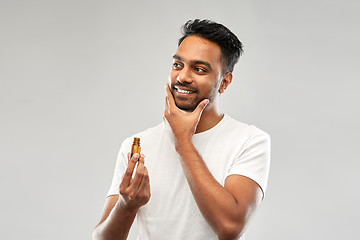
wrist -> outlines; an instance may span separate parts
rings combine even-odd
[[[125,197],[120,194],[119,193],[119,198],[117,204],[119,209],[123,215],[127,215],[129,216],[137,213],[139,209],[139,207],[134,206],[131,202],[125,199],[127,197]]]
[[[175,145],[175,149],[180,155],[182,152],[186,152],[188,151],[192,148],[194,148],[193,142],[192,141],[192,137],[188,137],[186,138],[179,138],[181,139],[176,138]]]

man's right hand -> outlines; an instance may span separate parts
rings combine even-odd
[[[150,198],[150,188],[148,171],[144,165],[144,154],[139,155],[137,152],[130,160],[130,152],[127,157],[129,161],[128,166],[120,184],[120,195],[111,195],[107,197],[100,221],[94,230],[93,235],[93,239],[100,240],[109,239],[113,240],[118,239],[126,240],[132,224],[139,208],[147,203]],[[134,178],[132,176],[137,162],[138,163]]]
[[[135,212],[142,206],[146,204],[149,200],[151,195],[150,188],[149,177],[147,169],[144,165],[144,160],[145,156],[142,154],[140,155],[137,153],[134,154],[130,160],[130,153],[128,153],[128,159],[129,161],[128,166],[123,176],[123,178],[120,184],[120,193],[123,198],[119,201],[120,207],[125,209],[130,212]],[[138,163],[134,178],[132,177],[137,161]]]

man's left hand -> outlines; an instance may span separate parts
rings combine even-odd
[[[174,134],[175,138],[177,142],[185,140],[185,141],[190,140],[195,132],[201,116],[202,112],[209,102],[209,100],[205,99],[198,104],[196,108],[193,112],[188,112],[180,109],[176,106],[175,101],[171,92],[168,84],[166,84],[166,92],[167,96],[166,96],[164,116],[168,122]]]

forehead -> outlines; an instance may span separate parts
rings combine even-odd
[[[175,55],[179,56],[185,61],[205,61],[210,63],[213,67],[221,65],[221,50],[219,46],[215,43],[206,39],[196,36],[190,36],[185,38],[179,46]]]

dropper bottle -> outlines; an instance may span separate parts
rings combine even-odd
[[[141,147],[140,146],[140,138],[135,137],[131,148],[130,160],[132,156],[136,153],[140,154]]]

